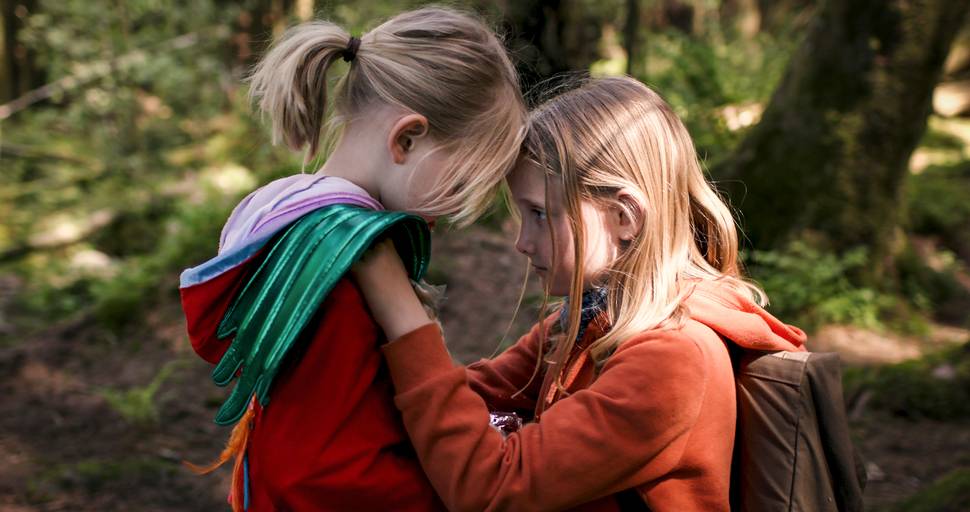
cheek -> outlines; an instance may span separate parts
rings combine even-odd
[[[575,267],[575,258],[572,231],[568,228],[568,224],[564,221],[554,223],[555,237],[554,249],[557,262],[557,280],[564,280],[568,283],[571,277]],[[550,238],[547,245],[553,249],[553,242]]]
[[[584,277],[588,279],[599,279],[602,275],[612,264],[617,254],[617,250],[608,223],[608,217],[601,211],[592,207],[584,209],[584,226],[586,234],[585,254],[583,267],[584,271]]]
[[[429,190],[437,184],[440,178],[442,178],[448,162],[445,156],[439,152],[427,155],[418,164],[411,175],[410,184],[411,190],[422,192]]]
[[[402,184],[409,190],[416,192],[421,192],[426,191],[435,186],[438,180],[440,172],[440,168],[430,164],[429,162],[425,162],[414,170],[407,183]]]

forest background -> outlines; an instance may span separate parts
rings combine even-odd
[[[771,312],[810,331],[810,350],[840,352],[854,439],[869,473],[867,509],[904,511],[958,511],[970,501],[970,170],[970,4],[966,0],[468,0],[449,4],[479,11],[508,39],[530,101],[539,96],[540,84],[559,73],[630,74],[659,90],[686,121],[711,178],[729,199],[745,232],[744,262],[771,297]],[[242,79],[266,46],[288,26],[312,18],[332,19],[358,34],[390,15],[426,2],[277,0],[1,0],[0,13],[0,409],[0,509],[15,511],[92,510],[212,510],[225,506],[228,474],[197,477],[180,466],[182,459],[203,463],[216,455],[228,432],[210,421],[226,393],[209,380],[210,368],[190,351],[178,302],[178,273],[214,254],[220,229],[233,205],[251,189],[301,169],[301,156],[270,144],[267,126],[251,113]],[[519,313],[512,319],[527,264],[512,248],[515,226],[499,208],[468,230],[437,229],[430,281],[449,287],[442,315],[451,352],[461,363],[488,356],[535,322],[541,291],[530,281]]]

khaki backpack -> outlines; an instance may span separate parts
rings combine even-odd
[[[738,351],[735,358],[735,373],[738,407],[738,425],[732,474],[732,510],[747,512],[801,511],[810,512],[863,512],[862,494],[867,476],[851,444],[843,396],[839,358],[836,353]]]

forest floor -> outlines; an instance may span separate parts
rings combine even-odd
[[[206,477],[196,476],[181,466],[180,461],[207,462],[216,456],[229,431],[214,424],[211,419],[227,391],[211,384],[208,364],[194,356],[184,332],[184,323],[175,292],[177,275],[168,280],[172,289],[159,291],[166,299],[121,337],[104,332],[88,317],[51,322],[48,327],[0,350],[0,497],[0,511],[209,511],[226,507],[228,467]],[[476,227],[465,231],[437,234],[431,281],[448,283],[448,299],[440,312],[453,357],[465,363],[495,352],[521,293],[526,261],[512,249],[510,228],[502,232]],[[866,494],[868,510],[882,510],[911,495],[953,469],[970,466],[970,423],[904,419],[864,409],[853,411],[852,424],[857,446],[871,474]],[[871,352],[883,355],[895,345],[903,358],[919,355],[923,348],[917,340],[843,328],[820,332],[814,350],[851,347],[854,339],[878,347]],[[538,286],[530,283],[506,344],[525,331],[537,317]],[[146,419],[132,424],[107,400],[112,390],[129,392],[127,402]],[[856,351],[849,358],[853,364],[883,363],[884,359],[868,361]],[[943,335],[925,345],[931,348],[951,342]],[[167,379],[155,379],[167,366]],[[154,379],[159,386],[153,395],[150,384]]]

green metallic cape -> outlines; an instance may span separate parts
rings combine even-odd
[[[236,334],[231,344],[213,371],[212,378],[218,386],[227,386],[242,367],[239,381],[216,415],[215,422],[220,425],[230,425],[241,419],[254,393],[263,407],[268,404],[270,387],[284,358],[336,283],[379,237],[390,236],[412,279],[419,280],[425,273],[430,257],[430,231],[426,222],[417,216],[400,212],[377,211],[343,204],[321,208],[297,220],[272,242],[265,259],[228,309],[216,333],[220,340]]]

